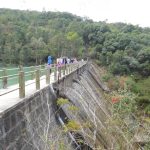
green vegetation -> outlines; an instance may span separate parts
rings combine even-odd
[[[40,64],[46,61],[48,55],[51,55],[55,58],[64,55],[81,58],[89,56],[94,59],[98,59],[99,64],[109,67],[111,72],[115,74],[132,74],[137,73],[147,77],[150,75],[150,28],[142,28],[138,26],[134,26],[130,24],[120,23],[116,23],[96,22],[67,13],[53,12],[20,11],[18,10],[0,9],[0,64],[6,65],[7,64],[21,64],[26,65],[35,64]]]
[[[134,143],[136,146],[135,150],[137,147],[141,148],[145,150],[149,149],[149,126],[150,122],[149,113],[150,109],[149,96],[149,88],[146,88],[150,86],[149,78],[145,79],[140,79],[135,81],[135,77],[133,76],[115,76],[109,73],[105,72],[105,73],[102,77],[102,78],[110,89],[112,91],[109,93],[105,93],[105,97],[111,102],[112,106],[112,116],[108,121],[109,126],[108,130],[113,134],[115,138],[120,140],[119,146],[118,149],[125,149],[125,143],[128,141],[133,147]],[[137,145],[132,141],[137,141],[137,135],[142,142],[140,144],[140,141]],[[121,133],[119,130],[117,129],[121,129]]]
[[[118,113],[123,115],[130,112],[138,112],[139,116],[145,114],[148,118],[150,115],[150,28],[143,28],[129,24],[121,23],[94,22],[91,20],[72,15],[68,13],[52,12],[21,11],[18,10],[0,9],[0,67],[4,68],[6,66],[19,65],[37,65],[47,61],[47,56],[52,55],[54,59],[61,56],[84,58],[88,57],[94,60],[99,65],[105,67],[110,71],[105,73],[101,80],[107,82],[108,86],[115,94],[113,98],[114,106]],[[59,106],[69,103],[67,100],[61,99],[57,102]],[[71,106],[68,108],[72,111],[77,111],[77,107]]]
[[[76,122],[78,121],[73,120],[69,120],[67,124],[66,125],[67,129],[70,131],[78,131],[82,128],[81,127],[79,123]]]
[[[4,67],[5,65],[16,64],[31,65],[40,64],[47,61],[47,56],[51,54],[54,58],[63,55],[73,56],[76,57],[80,55],[82,51],[82,45],[81,28],[83,23],[82,18],[73,15],[68,13],[64,13],[56,12],[57,13],[49,12],[24,11],[4,9],[0,9],[0,64]]]
[[[126,94],[133,95],[135,95],[134,101],[131,100],[133,99],[129,97],[128,100],[128,104],[125,104],[125,105],[129,106],[130,103],[132,105],[130,109],[134,109],[132,107],[137,107],[138,114],[141,115],[145,114],[150,115],[150,77],[144,78],[140,77],[138,78],[135,76],[134,75],[130,76],[115,76],[112,74],[108,72],[107,74],[107,72],[102,76],[102,80],[107,83],[107,85],[112,92],[117,92],[119,95],[120,90],[123,90],[122,93],[125,89],[126,93]],[[123,100],[122,102],[127,102],[120,98]],[[122,104],[124,105],[123,103]]]
[[[135,84],[135,88],[133,88],[133,91],[138,94],[137,102],[139,106],[141,109],[142,110],[144,109],[146,113],[150,115],[150,77],[148,77],[148,78],[140,80]]]
[[[150,73],[150,28],[142,28],[138,26],[134,26],[130,24],[120,23],[92,22],[94,21],[76,16],[68,13],[52,12],[21,11],[17,10],[0,9],[0,65],[1,67],[16,65],[20,64],[25,65],[31,65],[40,64],[47,61],[47,56],[52,55],[54,59],[59,56],[64,55],[71,57],[83,58],[88,57],[96,60],[97,64],[107,67],[110,73],[104,76],[103,79],[105,81],[109,81],[109,86],[118,89],[119,83],[118,78],[113,78],[111,74],[118,75],[131,76],[127,83],[131,85],[131,90],[138,95],[137,101],[138,105],[148,113],[149,113],[150,97],[149,93],[150,81],[149,77]]]
[[[68,99],[60,98],[57,100],[57,105],[60,106],[62,106],[66,104],[69,104],[69,100]]]

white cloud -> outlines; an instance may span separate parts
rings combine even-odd
[[[149,26],[150,28],[150,19],[149,21],[150,15],[150,11],[149,7],[150,5],[150,1],[148,0],[1,0],[0,7],[2,8],[23,9],[35,10],[42,11],[44,7],[46,11],[64,11],[72,13],[81,16],[86,16],[97,21],[103,21],[107,19],[109,23],[110,22],[123,22],[135,24],[139,24],[141,26]]]

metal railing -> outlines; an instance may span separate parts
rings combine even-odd
[[[5,69],[0,70],[0,91],[4,90],[0,94],[0,96],[2,96],[19,89],[19,96],[20,98],[24,98],[25,96],[25,87],[31,85],[31,84],[35,84],[36,90],[40,90],[40,86],[41,80],[45,80],[46,85],[47,84],[50,84],[50,81],[53,73],[53,80],[55,81],[59,80],[62,76],[69,74],[73,71],[81,67],[87,63],[85,62],[77,62],[79,63],[64,64],[66,65],[57,66],[56,64],[52,64],[50,67],[47,65],[34,66],[26,67],[22,67],[9,69],[3,68]],[[12,88],[9,90],[8,91],[9,87],[14,87],[12,86],[15,85],[14,88]],[[30,83],[25,81],[29,81],[30,79]]]

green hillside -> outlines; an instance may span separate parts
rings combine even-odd
[[[79,59],[88,57],[92,59],[96,60],[97,64],[104,66],[109,70],[110,74],[118,75],[131,76],[133,81],[135,84],[134,89],[132,89],[134,93],[139,94],[138,103],[140,107],[141,102],[144,103],[143,107],[149,111],[149,91],[147,92],[143,89],[148,89],[150,85],[149,79],[150,71],[150,28],[142,28],[131,24],[117,23],[95,22],[89,19],[80,17],[69,13],[63,12],[47,12],[25,11],[5,9],[0,9],[0,65],[2,68],[20,64],[25,66],[34,65],[38,65],[43,63],[47,61],[47,56],[49,55],[53,56],[54,59],[61,56],[76,57]]]

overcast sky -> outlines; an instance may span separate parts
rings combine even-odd
[[[150,0],[0,0],[0,8],[10,8],[14,9],[31,10],[36,10],[41,11],[44,9],[47,11],[63,11],[68,12],[84,17],[89,17],[89,18],[94,20],[95,21],[101,21],[108,20],[108,22],[119,22],[132,23],[132,24],[141,26],[146,27],[150,27]]]

